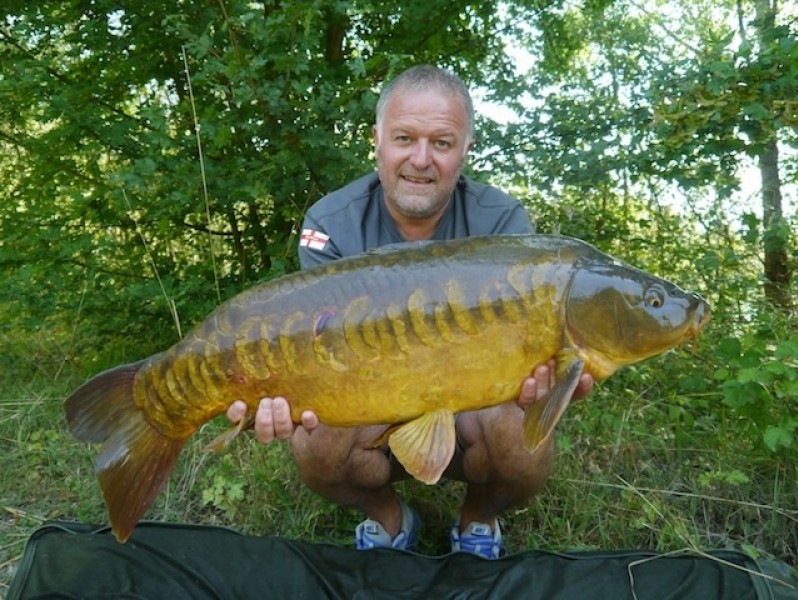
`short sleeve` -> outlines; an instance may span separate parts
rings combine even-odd
[[[304,269],[339,259],[342,255],[329,235],[319,223],[315,222],[311,215],[306,215],[304,219],[299,241],[298,251],[301,267]]]

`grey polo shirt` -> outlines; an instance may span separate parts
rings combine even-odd
[[[373,172],[320,199],[306,213],[300,238],[299,253],[301,265],[305,268],[340,258],[357,254],[384,245],[406,241],[399,232],[385,205],[382,187],[377,174]],[[478,183],[461,176],[453,193],[453,197],[442,217],[431,239],[442,240],[481,235],[499,234],[532,233],[534,229],[524,208],[517,200],[494,187]]]

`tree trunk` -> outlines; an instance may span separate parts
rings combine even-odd
[[[789,237],[787,225],[783,217],[781,187],[779,171],[778,128],[774,125],[773,129],[763,127],[764,138],[759,155],[759,166],[761,175],[764,240],[764,252],[765,296],[770,304],[779,308],[789,308],[791,304],[789,289],[791,275],[788,259],[787,246]],[[756,7],[757,14],[756,23],[757,34],[763,54],[766,46],[773,43],[776,12],[776,0],[758,0]]]
[[[759,158],[759,166],[761,175],[764,236],[765,297],[772,305],[782,308],[789,308],[791,304],[789,289],[791,275],[789,266],[787,249],[788,231],[782,212],[781,182],[779,177],[778,150],[777,139],[773,138],[768,142]]]

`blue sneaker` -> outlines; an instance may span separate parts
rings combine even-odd
[[[504,556],[505,550],[502,544],[500,527],[497,520],[494,532],[487,523],[471,522],[464,532],[460,532],[460,523],[458,518],[451,530],[450,537],[452,552],[465,552],[491,559],[496,559]]]
[[[368,550],[374,548],[392,548],[406,550],[414,550],[418,543],[418,533],[421,526],[421,519],[417,512],[400,500],[402,512],[402,518],[400,532],[392,539],[379,522],[369,519],[362,522],[355,529],[355,544],[357,550]]]

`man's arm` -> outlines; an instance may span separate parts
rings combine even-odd
[[[320,224],[315,222],[310,216],[306,216],[303,223],[298,246],[298,251],[301,267],[303,269],[322,264],[341,258],[342,254],[331,237]]]

